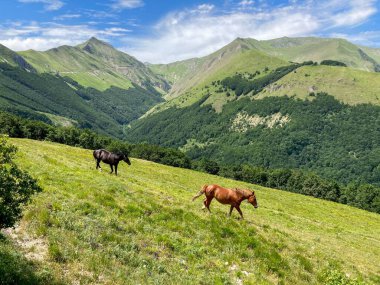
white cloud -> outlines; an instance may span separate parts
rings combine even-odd
[[[79,14],[64,14],[53,18],[53,20],[61,20],[72,19],[79,18],[82,16]]]
[[[260,6],[260,9],[243,10],[239,9],[225,13],[216,10],[213,5],[203,4],[193,9],[188,9],[168,14],[156,24],[151,35],[144,38],[125,38],[123,50],[133,55],[141,60],[156,63],[164,63],[207,55],[230,42],[237,37],[248,37],[261,40],[270,39],[286,36],[307,36],[319,34],[325,34],[333,27],[345,27],[361,24],[376,12],[374,0],[352,0],[348,2],[344,0],[327,0],[321,1],[309,0],[301,4],[295,1],[290,1],[288,5],[275,7]],[[249,5],[251,1],[246,0],[238,3]]]
[[[329,35],[329,37],[336,38],[343,38],[348,40],[349,41],[357,44],[370,46],[375,47],[380,47],[380,30],[378,31],[367,31],[352,35],[343,33],[333,33]]]
[[[19,2],[24,3],[40,3],[44,4],[44,9],[48,11],[51,11],[58,10],[64,6],[64,2],[63,2],[59,0],[18,0]]]
[[[238,5],[244,7],[250,6],[254,4],[254,1],[250,0],[244,0],[240,2],[239,1]]]
[[[334,26],[337,27],[343,26],[356,25],[361,22],[366,20],[370,16],[376,13],[375,1],[373,0],[368,1],[356,0],[352,0],[347,2],[348,6],[344,8],[342,12],[337,13],[334,18]]]
[[[192,12],[207,13],[208,13],[212,11],[215,7],[214,5],[210,4],[200,4],[202,5],[198,5],[197,9],[194,11]]]
[[[112,4],[111,5],[112,8],[116,10],[129,9],[137,8],[143,6],[144,4],[145,3],[141,0],[114,0]]]
[[[131,31],[122,27],[116,27],[101,29],[97,29],[87,25],[63,25],[51,23],[47,24],[41,24],[33,22],[32,23],[21,25],[15,25],[11,27],[6,27],[0,26],[0,43],[16,51],[32,49],[39,50],[45,50],[62,45],[76,45],[87,40],[91,37],[94,36],[107,41],[114,37],[122,37]]]

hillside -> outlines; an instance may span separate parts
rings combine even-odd
[[[117,50],[108,44],[95,38],[92,38],[87,41],[75,47],[69,46],[63,46],[42,52],[32,50],[24,51],[19,53],[40,72],[58,73],[64,76],[70,77],[85,87],[92,87],[102,91],[113,86],[125,89],[132,87],[132,83],[139,85],[140,87],[153,86],[163,91],[168,88],[167,83],[152,72],[142,63],[127,54]]]
[[[1,62],[0,67],[0,110],[6,111],[20,115],[24,117],[32,118],[65,126],[76,125],[80,127],[88,128],[117,137],[122,137],[122,125],[126,124],[139,117],[152,107],[162,100],[161,96],[157,91],[152,88],[147,90],[135,84],[127,90],[115,87],[110,88],[102,92],[93,88],[85,88],[69,78],[64,78],[51,74],[45,73],[41,74],[28,72]]]
[[[152,114],[133,123],[125,131],[129,141],[136,142],[148,142],[182,149],[193,159],[207,158],[215,161],[222,165],[235,165],[248,164],[262,167],[300,169],[315,172],[324,177],[344,183],[359,181],[380,185],[380,146],[379,135],[380,107],[371,104],[353,105],[343,104],[330,95],[322,94],[312,94],[302,99],[285,96],[278,97],[270,96],[260,99],[256,99],[261,94],[251,97],[241,96],[225,105],[222,112],[218,112],[209,104],[205,104],[209,98],[207,94],[198,102],[186,107],[178,108],[174,107]]]
[[[15,52],[0,44],[0,63],[5,63],[10,65],[13,66],[19,67],[25,70],[33,72],[36,70],[22,57]]]
[[[323,60],[334,60],[345,63],[349,68],[343,69],[338,69],[329,66],[313,67],[303,67],[297,75],[289,74],[284,80],[267,87],[266,92],[261,93],[259,98],[275,95],[281,96],[285,94],[302,98],[307,97],[310,92],[327,92],[342,102],[350,104],[370,103],[379,105],[378,92],[378,80],[379,74],[373,71],[380,71],[379,49],[360,47],[342,39],[318,38],[289,38],[285,37],[266,41],[238,38],[221,49],[207,56],[168,64],[148,65],[152,70],[170,82],[172,87],[166,97],[168,101],[149,111],[148,115],[174,106],[179,107],[186,107],[198,101],[207,94],[211,95],[204,104],[211,104],[217,112],[221,112],[224,105],[233,100],[234,96],[230,97],[230,92],[225,92],[212,83],[216,81],[220,81],[237,73],[246,76],[254,74],[256,79],[272,72],[277,68],[296,62],[301,63],[307,61],[321,62]]]
[[[269,96],[281,96],[288,95],[303,99],[308,98],[310,93],[325,92],[333,96],[338,100],[347,104],[354,105],[359,104],[368,103],[380,106],[380,73],[368,72],[347,68],[328,66],[305,66],[300,68],[295,72],[290,73],[274,83],[266,87],[256,98],[263,98]]]
[[[278,39],[263,41],[263,45],[260,48],[270,54],[290,61],[301,62],[311,60],[318,62],[327,59],[335,60],[343,62],[352,68],[368,71],[380,71],[380,62],[366,53],[363,49],[343,39],[329,38],[292,38],[284,37]]]
[[[46,142],[12,139],[19,149],[17,164],[37,178],[44,189],[25,210],[25,215],[16,231],[10,232],[21,251],[36,264],[34,273],[38,276],[53,276],[52,280],[85,284],[165,283],[176,284],[210,283],[215,284],[326,284],[327,280],[341,280],[358,278],[374,284],[380,280],[380,272],[377,265],[380,261],[380,220],[379,215],[334,203],[290,193],[260,187],[188,170],[164,166],[132,158],[132,166],[121,165],[118,177],[108,175],[106,166],[103,173],[95,171],[91,151]],[[231,219],[226,217],[227,207],[213,201],[211,215],[201,210],[202,199],[191,202],[191,197],[206,183],[216,183],[230,187],[241,187],[255,189],[260,207],[256,210],[245,202],[242,207],[246,220],[237,220],[236,212]]]

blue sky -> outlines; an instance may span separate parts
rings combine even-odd
[[[305,36],[341,37],[358,44],[376,47],[380,47],[380,6],[377,0],[308,0],[304,1],[292,0],[281,1],[277,0],[209,0],[200,1],[194,0],[184,1],[164,0],[80,0],[0,0],[0,43],[14,50],[24,50],[29,49],[44,50],[61,45],[76,45],[93,36],[106,41],[141,60],[156,63],[165,63],[209,54],[238,37],[249,37],[261,40],[287,36],[291,37]]]

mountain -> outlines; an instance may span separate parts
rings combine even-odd
[[[118,137],[123,137],[123,126],[138,118],[155,105],[163,101],[162,95],[169,86],[167,82],[155,74],[142,63],[130,56],[95,38],[91,38],[84,43],[74,47],[70,46],[63,46],[43,52],[29,50],[18,54],[0,45],[0,59],[2,59],[0,74],[0,109],[20,115],[66,126],[75,125],[92,129]]]
[[[0,44],[0,62],[9,64],[10,65],[19,67],[23,69],[31,72],[35,72],[35,70],[23,57],[19,55],[15,52]]]
[[[88,128],[117,137],[123,137],[122,127],[139,117],[152,107],[163,100],[160,93],[152,88],[147,90],[133,83],[129,89],[122,89],[118,87],[112,87],[102,91],[92,88],[86,88],[71,79],[48,73],[33,73],[4,63],[0,63],[0,110],[17,114],[23,116],[66,126],[75,125],[81,127]]]
[[[380,71],[380,62],[369,55],[360,47],[353,44],[344,39],[326,38],[314,38],[310,37],[304,38],[292,38],[284,37],[278,39],[263,41],[261,48],[270,54],[290,61],[299,62],[310,60],[320,62],[327,59],[340,61],[353,68],[368,71]],[[249,38],[247,41],[251,41]]]
[[[18,166],[37,178],[44,191],[34,197],[33,201],[25,208],[24,217],[15,230],[10,230],[10,235],[19,245],[12,252],[20,251],[34,263],[23,268],[27,270],[8,272],[15,267],[11,261],[20,259],[21,254],[2,254],[11,251],[8,239],[0,239],[0,260],[7,264],[8,274],[0,278],[8,278],[9,274],[20,275],[28,272],[50,284],[69,284],[73,283],[90,284],[100,283],[119,284],[133,283],[190,284],[206,282],[212,284],[280,284],[374,284],[378,283],[380,255],[379,248],[380,220],[379,215],[343,205],[297,194],[266,188],[189,170],[165,166],[134,158],[130,167],[121,162],[118,177],[96,171],[91,151],[52,143],[17,139],[11,139],[19,150],[16,161]],[[241,206],[246,220],[237,220],[237,213],[233,211],[232,218],[227,218],[228,207],[213,200],[210,214],[201,210],[202,200],[190,201],[203,184],[215,183],[228,187],[248,188],[254,190],[258,198],[259,208],[255,209],[245,202]]]
[[[380,146],[378,138],[380,134],[377,125],[380,121],[380,73],[353,68],[354,64],[369,64],[368,57],[359,62],[360,49],[344,40],[309,38],[283,39],[260,41],[249,39],[237,39],[217,52],[205,57],[167,65],[160,65],[150,67],[173,83],[172,89],[166,97],[167,101],[159,104],[124,131],[131,142],[146,142],[179,148],[195,159],[209,158],[222,165],[236,166],[244,164],[274,168],[299,168],[313,171],[324,177],[344,183],[359,181],[380,185]],[[323,60],[323,44],[331,53],[331,60],[317,62],[311,61],[308,55],[318,55],[318,60]],[[300,63],[296,63],[290,52],[292,48],[296,49]],[[350,65],[344,58],[348,58],[351,53],[355,55]]]
[[[364,103],[380,104],[378,93],[379,84],[379,74],[372,73],[380,70],[379,59],[380,53],[378,49],[359,47],[342,39],[306,38],[283,38],[265,41],[238,38],[223,48],[207,56],[168,64],[148,65],[151,69],[170,82],[172,86],[166,98],[169,101],[154,108],[150,113],[166,109],[173,106],[188,106],[198,100],[207,93],[212,94],[206,103],[211,103],[219,113],[224,105],[233,98],[227,98],[226,92],[216,92],[218,88],[213,88],[212,82],[219,81],[236,73],[253,74],[258,78],[279,67],[289,65],[291,61],[300,63],[311,60],[318,63],[324,60],[333,60],[341,62],[348,66],[348,69],[338,69],[331,67],[301,67],[301,74],[306,74],[306,78],[288,76],[291,85],[285,80],[284,84],[267,89],[272,92],[261,93],[261,98],[270,95],[294,95],[300,98],[306,98],[311,91],[327,92],[343,102],[351,104]],[[279,89],[283,90],[278,92],[271,91]],[[359,97],[354,94],[361,94]]]
[[[113,86],[125,89],[131,88],[132,84],[136,84],[141,87],[152,86],[163,92],[168,89],[168,85],[166,81],[156,75],[142,63],[127,54],[117,50],[108,44],[95,38],[92,38],[87,41],[77,46],[63,46],[43,52],[31,50],[25,51],[19,53],[39,72],[58,73],[63,76],[67,76],[73,79],[85,87],[92,87],[102,91]]]

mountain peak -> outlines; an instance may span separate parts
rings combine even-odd
[[[97,38],[93,36],[94,37],[92,37],[86,42],[89,43],[98,44],[109,45],[109,44],[105,42],[100,40]]]
[[[113,46],[106,42],[98,39],[99,38],[93,37],[90,38],[90,39],[79,45],[78,46],[82,48],[83,48],[88,45],[95,46],[105,46],[113,48]]]

